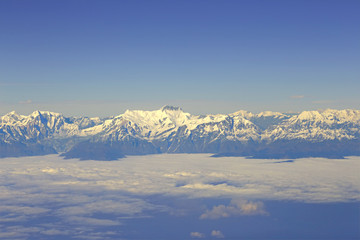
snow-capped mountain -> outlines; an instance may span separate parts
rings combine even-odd
[[[79,118],[65,118],[62,114],[46,111],[36,111],[28,116],[19,115],[15,112],[11,112],[0,118],[0,140],[1,140],[7,143],[31,141],[34,142],[38,142],[45,139],[52,138],[66,138],[74,136],[83,136],[90,135],[83,130],[100,124],[103,122],[98,118],[89,118],[85,117]]]
[[[332,152],[341,147],[346,150],[342,155],[360,153],[360,110],[341,110],[305,111],[298,114],[286,114],[268,111],[255,114],[245,111],[239,111],[235,113],[199,116],[184,112],[180,107],[164,106],[163,108],[153,111],[129,110],[120,115],[105,119],[81,117],[66,117],[61,114],[45,111],[36,111],[28,116],[21,115],[11,112],[0,118],[0,156],[31,155],[59,152],[64,152],[67,157],[80,157],[87,152],[96,152],[95,156],[100,151],[109,153],[114,158],[128,154],[171,153],[209,153],[236,154],[250,156],[262,156],[275,157],[279,154],[301,151],[301,146],[312,155],[325,155],[316,153],[326,151],[325,147],[332,147]],[[107,154],[99,154],[100,158],[109,158]],[[305,144],[311,144],[312,148]],[[317,151],[320,145],[321,150]]]
[[[333,110],[329,109],[322,112],[316,111],[305,111],[286,120],[279,124],[275,125],[271,129],[266,129],[262,136],[264,139],[272,141],[281,140],[290,140],[297,139],[315,142],[319,142],[327,140],[350,140],[359,139],[360,135],[360,110]]]
[[[205,137],[211,135],[215,138],[221,136],[234,139],[247,141],[251,138],[259,139],[259,130],[252,122],[240,116],[218,115],[195,116],[184,112],[179,108],[165,106],[159,110],[153,111],[131,111],[127,110],[125,113],[107,121],[102,126],[101,137],[105,140],[118,141],[128,136],[144,139],[148,141],[160,140],[168,140],[174,138],[188,138],[195,134],[201,137]]]

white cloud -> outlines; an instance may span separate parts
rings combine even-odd
[[[217,230],[213,230],[211,233],[211,236],[218,238],[224,238],[224,236],[221,231]]]
[[[266,214],[264,204],[256,199],[267,200],[294,200],[306,202],[343,202],[360,200],[360,177],[358,173],[360,166],[360,156],[341,160],[315,158],[301,159],[291,162],[275,163],[279,160],[263,159],[247,159],[239,157],[213,158],[206,154],[162,154],[164,155],[132,156],[113,162],[64,160],[56,155],[1,159],[0,180],[0,224],[29,223],[41,218],[51,217],[54,221],[42,229],[44,235],[62,231],[64,225],[70,226],[66,235],[77,236],[91,236],[96,226],[120,228],[117,233],[120,237],[122,219],[148,217],[150,213],[167,213],[176,215],[195,214],[202,219],[214,219],[240,216]],[[206,198],[235,199],[227,205],[216,205],[203,213],[198,207],[192,208],[185,203],[178,208],[169,201],[151,202],[150,196],[164,196],[170,199],[177,198],[189,199]],[[7,227],[1,235],[8,239],[9,234],[16,236],[33,234],[19,231],[25,226],[18,226],[18,231]]]
[[[264,215],[268,213],[264,210],[264,206],[263,202],[258,201],[256,202],[252,202],[248,201],[242,202],[236,201],[231,203],[237,206],[238,209],[240,209],[241,215]]]
[[[205,236],[205,234],[198,232],[191,232],[190,235],[192,238],[204,238]]]
[[[230,204],[228,206],[222,205],[215,206],[210,210],[208,210],[200,216],[200,219],[215,219],[233,217],[244,215],[266,215],[267,213],[264,208],[264,204],[260,201],[256,202],[246,201],[236,200],[232,200]]]

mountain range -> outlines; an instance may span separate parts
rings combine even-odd
[[[214,153],[213,157],[228,156],[243,156],[257,158],[290,158],[313,157],[341,158],[352,155],[360,155],[360,110],[343,110],[305,111],[295,114],[291,114],[267,111],[256,114],[246,111],[240,111],[229,114],[203,115],[194,115],[185,112],[179,107],[166,106],[154,111],[129,110],[118,116],[105,118],[73,117],[66,117],[62,114],[46,111],[36,111],[27,116],[22,115],[12,112],[0,117],[0,157],[14,157],[60,153],[66,158],[73,158],[103,160],[113,160],[129,155],[137,155],[161,153]]]

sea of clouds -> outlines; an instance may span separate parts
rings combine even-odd
[[[132,156],[116,161],[82,161],[74,159],[65,160],[57,155],[0,159],[0,239],[119,239],[127,234],[124,225],[128,219],[140,219],[153,218],[158,214],[166,214],[177,217],[194,214],[199,221],[233,218],[241,216],[270,216],[265,203],[270,200],[283,201],[297,201],[309,203],[360,202],[360,157],[351,157],[339,160],[333,159],[312,158],[289,160],[248,159],[240,157],[214,158],[207,154],[162,154],[160,155]],[[206,234],[195,230],[188,233],[188,238],[202,238],[206,236],[214,238],[223,238],[224,234],[217,228]],[[187,205],[186,202],[193,203],[199,199],[229,199],[221,203]]]

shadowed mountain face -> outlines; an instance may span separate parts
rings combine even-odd
[[[184,112],[178,107],[166,106],[158,110],[153,111],[129,110],[118,116],[104,119],[81,117],[65,117],[61,114],[43,111],[37,111],[28,116],[19,115],[14,112],[8,113],[0,118],[0,157],[39,155],[60,152],[67,158],[95,159],[100,160],[112,160],[128,155],[136,155],[160,153],[213,153],[217,156],[247,156],[257,158],[283,158],[320,157],[339,158],[350,155],[360,155],[360,110],[341,110],[305,111],[298,114],[285,114],[268,111],[256,114],[245,111],[240,111],[226,115],[222,114],[214,115],[197,116]]]

